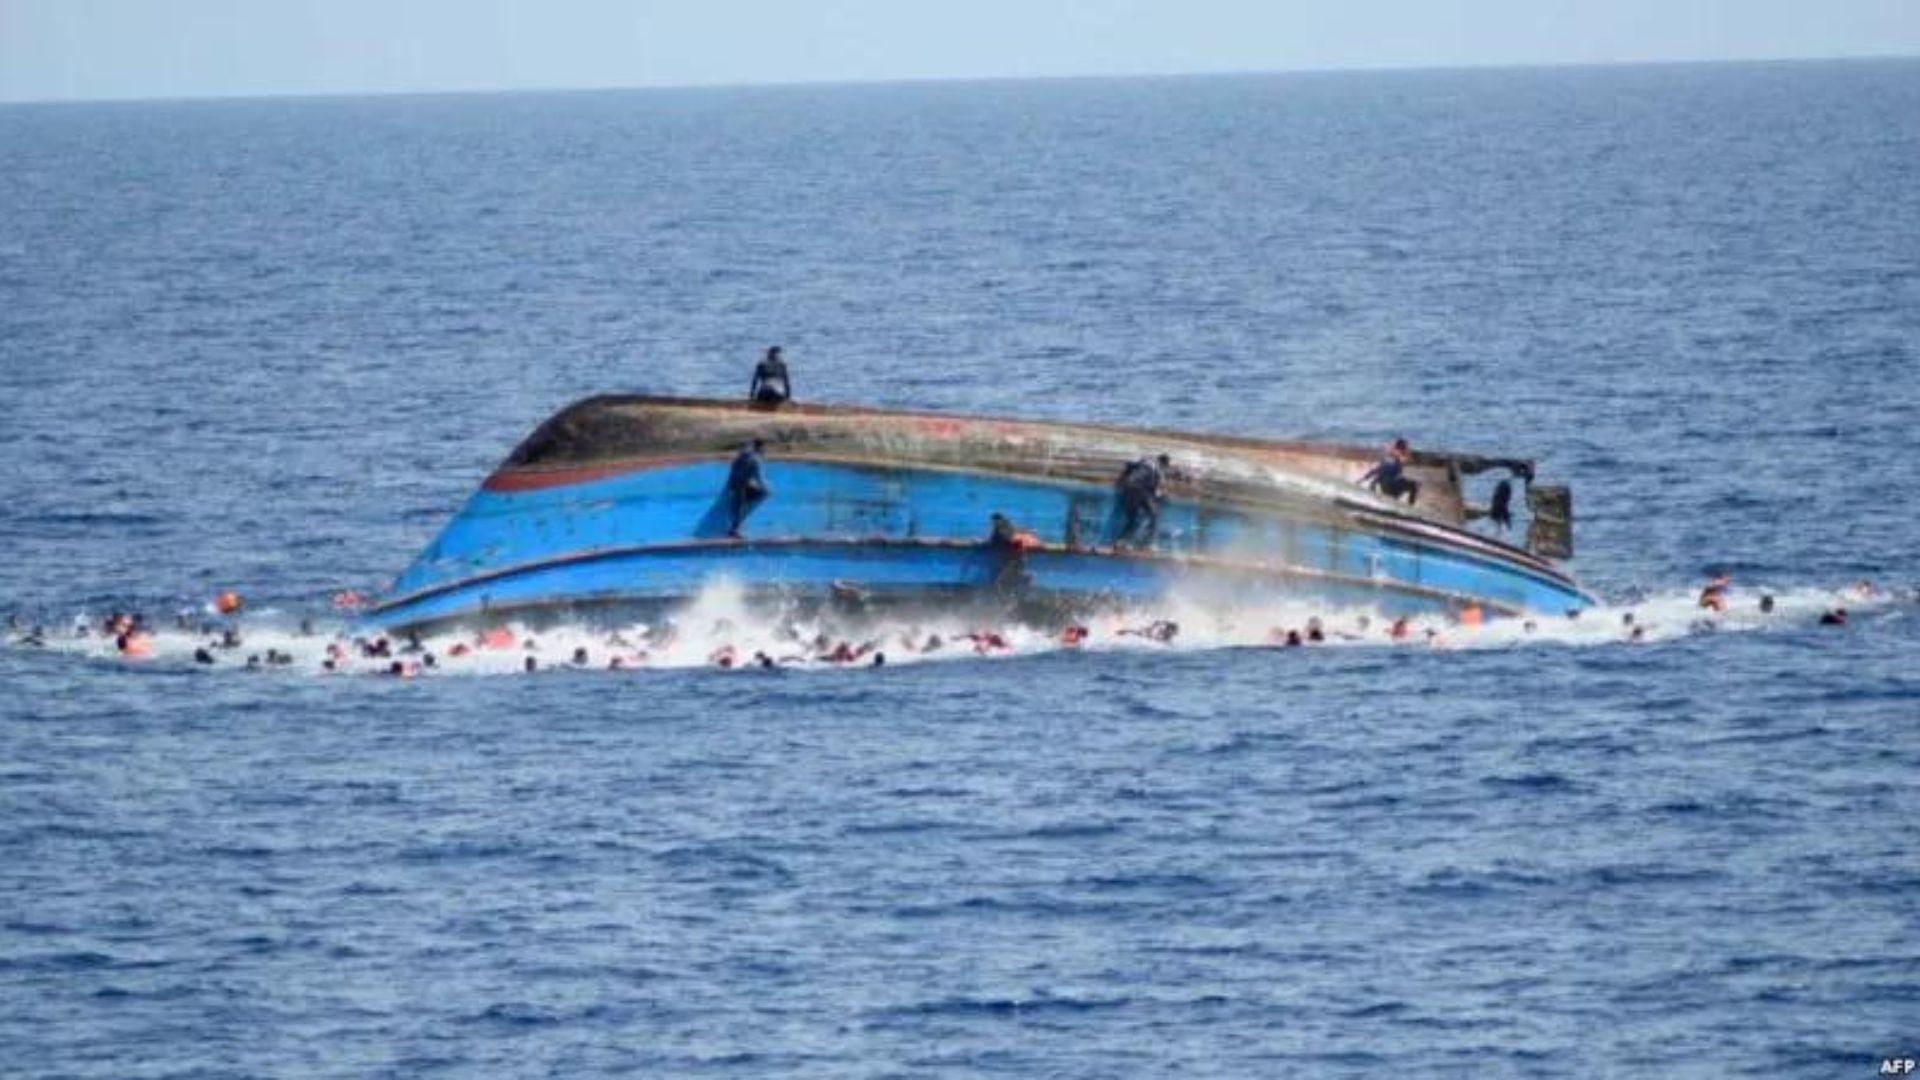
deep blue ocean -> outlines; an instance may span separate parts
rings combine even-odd
[[[1913,440],[1920,410],[1920,61],[0,107],[0,608],[57,640],[0,645],[0,1074],[10,1077],[1872,1077],[1884,1057],[1920,1056],[1920,569]],[[610,390],[735,396],[770,343],[784,345],[801,398],[1519,453],[1575,489],[1577,572],[1608,606],[1521,640],[1283,650],[1182,643],[821,671],[607,670],[393,679],[156,659],[126,662],[66,636],[75,620],[138,609],[162,623],[232,587],[262,627],[329,618],[333,591],[379,589],[528,429],[571,399]],[[1733,612],[1701,624],[1692,596],[1710,569],[1733,575]],[[1627,612],[1656,632],[1627,642]]]

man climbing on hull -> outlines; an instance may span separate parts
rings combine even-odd
[[[1151,548],[1157,531],[1158,509],[1165,472],[1171,465],[1170,456],[1162,454],[1152,461],[1144,458],[1128,463],[1115,482],[1115,489],[1122,517],[1121,525],[1115,540],[1115,547],[1133,546],[1140,548]]]
[[[770,492],[763,475],[761,455],[765,445],[764,440],[754,439],[740,450],[731,463],[725,492],[729,515],[728,538],[742,539],[740,530],[745,518]]]
[[[1397,502],[1404,495],[1409,506],[1417,503],[1420,484],[1404,475],[1406,465],[1410,463],[1411,453],[1407,439],[1399,438],[1392,445],[1386,454],[1359,480],[1360,484]]]

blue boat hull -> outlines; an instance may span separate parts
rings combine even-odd
[[[1571,579],[1484,538],[1382,509],[1337,513],[1170,498],[1161,508],[1157,541],[1149,551],[1112,549],[1119,522],[1113,492],[1107,484],[939,467],[774,456],[765,465],[771,493],[746,519],[743,540],[726,538],[725,457],[641,461],[518,480],[505,470],[473,497],[393,586],[371,617],[382,626],[397,627],[593,605],[673,602],[723,578],[754,595],[807,600],[845,589],[880,600],[998,596],[1015,581],[1020,595],[1068,602],[1150,603],[1173,594],[1211,604],[1305,597],[1339,606],[1368,605],[1392,614],[1453,609],[1472,602],[1499,612],[1563,612],[1591,602]],[[987,549],[988,516],[997,510],[1033,534],[1039,545],[1018,556]]]

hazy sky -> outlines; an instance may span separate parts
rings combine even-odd
[[[1920,55],[1920,0],[0,0],[0,101],[521,88],[629,86],[1705,59]]]

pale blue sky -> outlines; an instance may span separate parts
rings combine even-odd
[[[531,88],[642,86],[1565,63],[1920,54],[1920,0],[941,0],[199,0],[0,0],[0,101]]]

